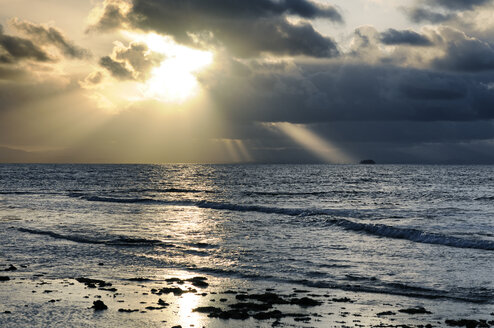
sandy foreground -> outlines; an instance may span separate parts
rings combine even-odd
[[[125,280],[82,275],[63,279],[50,278],[49,273],[30,271],[29,266],[7,265],[0,274],[0,327],[210,327],[448,327],[494,327],[494,306],[490,304],[477,304],[445,300],[433,300],[381,294],[359,293],[329,289],[308,288],[287,284],[268,282],[254,282],[241,279],[220,278],[179,271],[163,271],[163,275],[158,277],[137,277]]]

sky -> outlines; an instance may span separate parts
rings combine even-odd
[[[379,163],[494,164],[494,0],[108,0],[0,0],[0,162],[122,163],[357,163],[363,159],[372,159]]]

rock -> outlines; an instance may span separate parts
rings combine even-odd
[[[117,310],[119,311],[118,312],[130,313],[134,312],[138,312],[140,310],[136,309],[125,309],[121,308]]]
[[[112,287],[113,288],[105,288],[101,287],[97,289],[99,290],[113,292],[117,292],[117,289]]]
[[[395,315],[397,314],[391,311],[384,311],[386,312],[381,312],[376,314],[376,316],[384,316],[391,315]]]
[[[8,268],[3,270],[4,271],[16,271],[17,269],[14,265],[10,264],[10,266]]]
[[[402,309],[398,310],[398,311],[402,313],[413,314],[431,314],[431,312],[427,311],[425,308],[421,307],[417,307],[415,308]]]
[[[182,326],[181,325],[177,325],[172,327],[170,328],[182,328]]]
[[[479,321],[475,320],[463,319],[459,319],[461,320],[445,320],[445,322],[448,326],[461,327],[473,328],[478,327],[489,327],[490,325],[486,322],[483,320]]]
[[[0,281],[9,281],[10,279],[10,277],[6,276],[0,276]]]
[[[322,304],[322,302],[306,297],[302,297],[304,298],[294,298],[290,300],[290,304],[293,304],[298,305],[304,307],[308,307],[317,306]]]
[[[158,300],[158,305],[166,307],[167,306],[168,306],[170,305],[161,299]]]
[[[272,304],[265,304],[267,303],[262,304],[249,302],[242,302],[240,303],[236,303],[229,306],[235,309],[240,309],[250,311],[265,311],[271,308],[272,308]]]
[[[335,302],[340,302],[353,303],[354,301],[346,297],[342,297],[344,298],[333,298],[332,301]]]
[[[167,307],[165,306],[156,307],[152,306],[149,306],[144,309],[151,310],[161,310]]]
[[[174,278],[176,277],[172,278],[165,279],[165,281],[171,284],[172,283],[184,284],[184,281],[182,279],[178,278]]]
[[[224,311],[217,313],[209,313],[208,317],[224,319],[225,320],[233,319],[236,320],[245,320],[249,318],[250,316],[247,311],[237,310],[227,310],[229,311]]]
[[[206,288],[210,285],[206,282],[207,278],[205,277],[194,277],[186,280],[187,282],[191,282],[192,285],[199,288]]]
[[[275,319],[279,319],[283,317],[283,313],[282,312],[278,310],[273,310],[275,311],[265,312],[259,312],[252,317],[258,320],[264,320]]]
[[[205,307],[201,307],[195,308],[192,310],[193,312],[204,313],[209,313],[207,314],[214,313],[219,313],[223,311],[220,308],[209,306]]]
[[[144,282],[151,281],[150,279],[141,277],[136,277],[134,278],[130,278],[127,280],[131,281],[140,282]]]
[[[110,283],[108,283],[102,280],[79,277],[81,278],[75,278],[75,280],[79,282],[84,284],[90,288],[96,288],[96,284],[100,287],[109,287],[113,285]]]
[[[103,301],[99,300],[95,301],[94,300],[92,308],[96,311],[99,311],[108,309],[108,308],[104,303]]]
[[[285,300],[276,294],[272,293],[263,293],[265,294],[260,294],[246,295],[242,294],[240,295],[236,295],[236,299],[241,300],[253,299],[263,303],[274,304],[289,304],[289,302]]]
[[[196,289],[192,289],[190,288],[186,290],[182,290],[181,288],[177,287],[165,287],[154,293],[152,289],[151,292],[158,295],[172,293],[176,296],[180,296],[185,293],[196,293],[197,291]]]

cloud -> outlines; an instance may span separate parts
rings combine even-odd
[[[452,13],[443,13],[439,12],[426,8],[413,7],[405,9],[405,13],[406,13],[410,20],[416,23],[428,22],[435,23],[439,23],[451,20],[457,16]]]
[[[460,10],[470,10],[478,6],[481,6],[492,2],[492,0],[428,0],[428,4],[432,6],[437,6],[442,7],[447,9]]]
[[[420,34],[410,30],[404,30],[400,31],[393,29],[389,29],[386,31],[381,33],[380,39],[383,44],[390,45],[400,45],[423,46],[429,46],[433,43],[426,37]]]
[[[452,28],[443,28],[440,30],[444,41],[443,45],[445,54],[443,57],[435,58],[432,62],[432,66],[437,69],[474,72],[494,70],[494,48],[488,43],[473,37],[469,37],[464,33]]]
[[[66,57],[78,59],[85,59],[90,57],[89,51],[77,46],[67,39],[65,35],[59,30],[53,27],[46,27],[42,25],[36,24],[26,21],[22,21],[15,17],[11,22],[14,27],[36,41],[38,44],[45,45],[52,45],[58,48]]]
[[[456,21],[461,20],[463,14],[474,11],[480,10],[484,7],[493,3],[493,0],[422,0],[417,2],[414,6],[408,8],[404,8],[405,13],[411,21],[418,23],[424,22],[437,23]]]
[[[52,60],[45,51],[36,45],[30,40],[14,36],[7,35],[3,33],[3,28],[0,24],[0,63],[13,63],[19,60],[28,59],[43,62],[48,62]]]
[[[155,52],[150,51],[148,47],[143,43],[135,42],[131,42],[128,47],[119,42],[116,42],[111,56],[102,57],[99,62],[101,66],[108,70],[112,76],[122,80],[138,80],[143,81],[147,79],[153,67],[159,66],[160,63],[164,60],[164,56]]]
[[[490,74],[468,75],[460,73],[450,73],[383,65],[328,63],[298,63],[297,68],[282,71],[266,68],[259,70],[249,64],[250,73],[246,75],[237,73],[227,68],[217,68],[201,80],[225,116],[236,122],[278,122],[305,123],[347,121],[467,121],[494,119],[494,91],[486,86],[492,79]]]
[[[337,45],[331,38],[321,35],[306,19],[322,18],[341,23],[343,18],[335,7],[306,0],[265,0],[243,1],[216,0],[210,1],[194,0],[182,1],[134,0],[132,3],[112,0],[105,3],[104,7],[99,9],[99,15],[97,21],[89,27],[89,30],[110,30],[118,27],[125,28],[131,27],[173,36],[177,42],[189,45],[199,46],[205,43],[211,46],[224,46],[236,56],[245,57],[257,56],[265,52],[279,55],[323,57],[333,57],[338,55]],[[299,23],[293,23],[287,16],[300,18]]]
[[[112,76],[118,79],[125,80],[129,79],[133,79],[133,75],[131,71],[125,67],[124,63],[119,62],[114,60],[110,57],[109,56],[105,56],[100,59],[99,64],[104,68],[108,70]]]

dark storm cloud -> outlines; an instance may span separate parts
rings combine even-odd
[[[270,70],[257,71],[252,69],[248,77],[215,71],[209,81],[203,82],[228,117],[235,121],[285,122],[306,123],[340,121],[471,121],[489,119],[494,119],[494,90],[486,85],[493,82],[490,74],[468,75],[457,73],[446,73],[388,66],[322,64],[314,65],[299,65],[298,70],[303,73],[268,71]]]
[[[7,35],[3,33],[3,28],[0,24],[0,63],[12,63],[22,59],[30,59],[42,62],[47,62],[51,60],[47,53],[45,52],[31,41],[30,40],[14,36]]]
[[[472,11],[482,7],[493,2],[492,0],[425,0],[419,1],[412,7],[403,9],[411,21],[418,23],[423,22],[440,23],[454,20],[459,18],[458,12]]]
[[[101,58],[99,64],[103,67],[109,71],[112,76],[118,79],[125,80],[133,79],[132,72],[126,68],[124,64],[120,62],[114,60],[108,56],[106,56]]]
[[[381,42],[387,45],[401,45],[424,46],[429,46],[433,44],[427,37],[413,31],[409,30],[403,30],[399,31],[394,29],[389,29],[381,34],[380,37]]]
[[[445,56],[434,59],[432,63],[433,67],[438,69],[459,71],[474,72],[494,70],[494,48],[488,43],[475,38],[470,38],[460,32],[449,29],[443,34],[449,34],[448,38],[444,47],[445,52]]]
[[[430,5],[443,7],[444,8],[456,10],[470,10],[477,6],[481,6],[492,2],[492,0],[429,0],[428,2]]]
[[[39,43],[45,45],[52,45],[58,48],[66,56],[70,58],[82,59],[90,57],[90,54],[88,50],[78,47],[66,38],[61,31],[53,27],[45,27],[41,25],[31,23],[26,21],[22,21],[18,19],[12,20],[12,24],[17,30],[21,31]]]
[[[251,1],[231,0],[215,0],[211,1],[193,0],[182,1],[174,0],[160,1],[156,0],[134,0],[130,9],[126,12],[115,2],[107,3],[103,13],[97,23],[89,28],[103,30],[128,25],[146,30],[154,31],[173,36],[178,42],[191,45],[197,45],[206,43],[213,45],[220,43],[230,50],[234,55],[243,57],[250,56],[255,56],[263,52],[285,55],[304,55],[316,57],[332,57],[338,54],[337,46],[331,38],[322,35],[313,28],[308,22],[292,23],[287,19],[288,14],[306,19],[322,18],[337,22],[342,22],[342,18],[338,11],[332,6],[324,6],[311,1],[303,0],[255,0]]]
[[[450,13],[442,13],[434,11],[429,9],[423,8],[414,7],[405,9],[405,12],[411,21],[418,23],[424,22],[439,23],[447,21],[453,19],[457,15]]]

